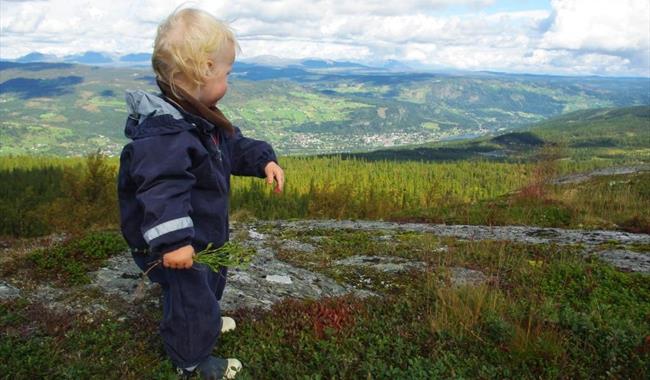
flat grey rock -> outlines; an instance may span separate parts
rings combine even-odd
[[[621,175],[632,174],[641,172],[650,171],[650,166],[643,165],[641,166],[618,167],[598,169],[590,172],[574,174],[560,177],[552,181],[552,183],[558,185],[582,183],[594,177],[603,176]]]
[[[650,254],[624,250],[616,249],[614,250],[609,250],[601,252],[597,254],[600,258],[618,268],[634,272],[638,272],[650,274]]]
[[[289,285],[293,283],[290,276],[286,275],[267,275],[265,279],[269,282]]]
[[[293,240],[285,240],[284,242],[283,240],[281,247],[284,249],[309,253],[313,253],[316,251],[316,247],[310,244],[297,241]]]
[[[98,287],[105,293],[116,295],[127,301],[133,301],[136,295],[135,290],[142,281],[142,271],[135,263],[129,252],[123,253],[109,258],[104,266],[96,271],[88,274],[92,280],[92,285]],[[156,286],[149,281],[149,279],[145,279],[145,292],[150,290]]]
[[[582,245],[587,255],[598,251],[598,245],[616,242],[620,244],[635,244],[646,245],[650,244],[650,235],[607,230],[584,230],[522,226],[449,225],[438,224],[404,223],[377,221],[323,220],[301,220],[299,221],[285,221],[259,222],[262,224],[271,223],[278,228],[302,231],[316,228],[340,230],[345,229],[372,231],[409,231],[432,234],[438,236],[447,236],[467,240],[484,240],[513,241],[530,244]],[[624,252],[617,252],[604,256],[613,265],[621,269],[647,273],[644,255],[633,255],[621,260],[615,260],[611,258]],[[447,248],[442,247],[431,253],[441,252]]]
[[[108,307],[102,303],[102,299],[97,299],[88,292],[83,291],[88,288],[88,285],[75,290],[71,289],[63,289],[52,286],[48,284],[40,284],[34,291],[30,293],[29,298],[38,301],[51,310],[61,313],[86,314],[91,315],[99,312],[108,311]]]
[[[0,300],[5,300],[17,298],[21,296],[21,290],[3,281],[0,281]]]
[[[358,255],[335,261],[331,264],[343,266],[359,266],[372,268],[372,269],[385,272],[394,273],[407,271],[411,269],[422,269],[426,268],[426,263],[418,261],[410,261],[401,257],[383,256],[372,256]]]
[[[263,240],[267,237],[265,235],[256,231],[252,229],[251,228],[248,232],[250,239],[257,240]]]
[[[451,281],[454,286],[459,286],[478,285],[486,282],[487,278],[483,272],[475,270],[461,267],[454,267],[450,268],[451,274]]]
[[[325,275],[294,266],[278,259],[266,235],[258,233],[254,228],[248,228],[249,234],[258,238],[242,242],[255,249],[256,253],[249,267],[242,269],[229,269],[227,284],[220,305],[223,311],[228,311],[243,308],[253,308],[260,307],[267,310],[275,303],[287,298],[308,299],[336,296],[353,293],[360,297],[367,297],[377,294],[347,285],[342,285]],[[295,248],[306,248],[301,244],[289,243]]]

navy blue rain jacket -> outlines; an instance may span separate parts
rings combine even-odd
[[[186,245],[192,245],[196,251],[203,250],[211,242],[216,248],[228,241],[228,200],[230,185],[230,174],[249,176],[265,177],[264,168],[268,162],[277,160],[272,147],[266,142],[243,137],[238,127],[233,135],[216,128],[209,122],[201,117],[188,113],[162,98],[142,91],[128,92],[126,96],[129,113],[125,128],[125,135],[133,140],[124,147],[121,154],[118,181],[118,192],[122,234],[132,249],[148,249],[154,254],[166,253]]]

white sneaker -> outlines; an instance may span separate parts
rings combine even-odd
[[[234,379],[239,371],[241,371],[242,367],[242,363],[237,359],[232,358],[228,358],[227,361],[227,365],[226,370],[223,377],[225,379]]]
[[[205,380],[210,380],[235,379],[238,372],[242,370],[242,364],[238,359],[230,358],[226,359],[222,358],[218,358],[211,355],[191,371],[178,368],[178,373],[185,379],[194,378],[193,374],[198,374],[200,379]]]
[[[223,317],[221,318],[222,322],[221,333],[224,333],[235,329],[236,328],[236,324],[233,318],[229,317]]]

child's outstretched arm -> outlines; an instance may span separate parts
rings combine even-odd
[[[282,169],[278,164],[276,156],[270,144],[264,141],[248,138],[243,136],[239,128],[235,126],[235,131],[234,135],[229,137],[228,141],[230,149],[232,166],[231,173],[235,175],[250,176],[255,176],[261,178],[266,178],[268,184],[276,182],[275,191],[278,192],[282,191],[284,184],[284,173]]]
[[[191,245],[194,235],[193,221],[190,216],[191,212],[190,191],[196,180],[191,171],[190,149],[195,149],[193,141],[185,135],[170,134],[149,137],[137,140],[130,144],[130,174],[137,188],[134,195],[143,209],[144,215],[141,227],[141,232],[152,253],[163,255]],[[180,264],[171,267],[186,267],[187,260]]]

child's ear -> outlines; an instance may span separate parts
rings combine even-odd
[[[205,75],[207,76],[212,75],[216,66],[216,65],[213,60],[209,59],[208,59],[206,63],[206,68]]]

